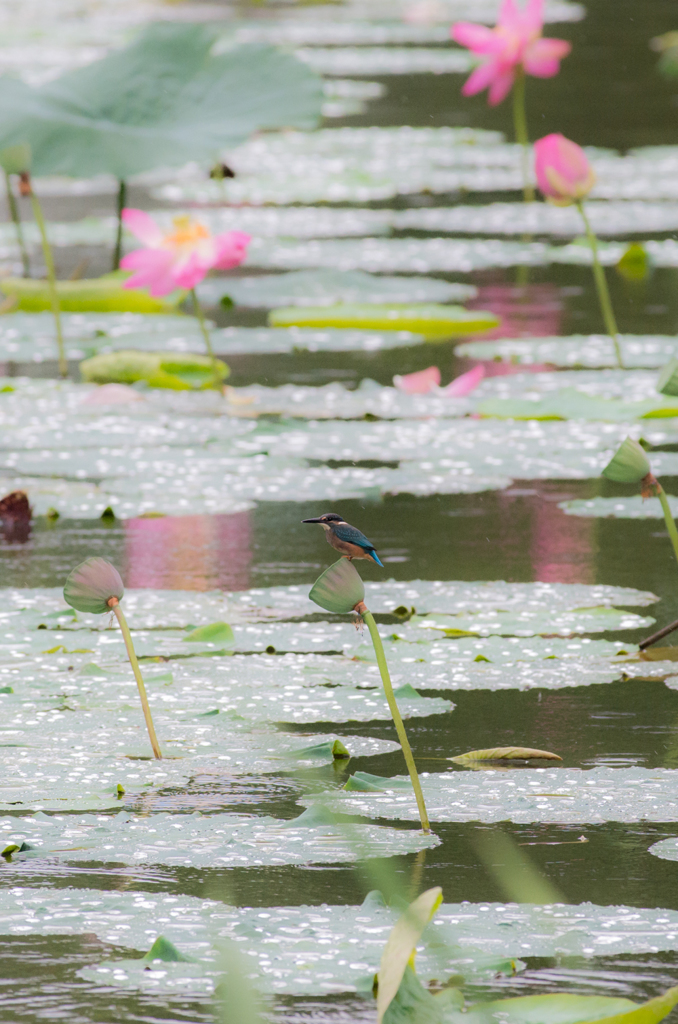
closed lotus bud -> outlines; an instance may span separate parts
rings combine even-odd
[[[651,474],[651,467],[645,451],[639,443],[632,438],[627,437],[602,472],[603,476],[613,481],[623,483],[638,483]]]
[[[672,396],[678,396],[678,359],[672,359],[661,371],[657,384],[657,389],[660,393]]]
[[[539,189],[549,201],[556,205],[563,206],[571,205],[588,195],[596,181],[595,174],[582,148],[559,133],[552,133],[534,143],[535,163],[535,172]]]
[[[363,580],[353,565],[348,559],[342,558],[329,567],[316,581],[309,594],[310,599],[324,609],[336,614],[348,613],[355,610],[362,612],[365,593]]]
[[[102,614],[108,611],[121,600],[124,594],[124,586],[119,573],[111,563],[100,557],[90,557],[72,570],[67,579],[63,591],[66,602],[78,611],[95,614]]]

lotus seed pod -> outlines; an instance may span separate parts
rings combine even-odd
[[[660,393],[672,396],[678,396],[678,359],[673,358],[661,371],[657,384],[657,389]]]
[[[603,476],[613,481],[623,483],[638,483],[651,473],[651,467],[645,451],[639,443],[632,438],[627,437],[602,472]]]
[[[110,599],[115,598],[117,603],[124,596],[124,586],[119,573],[111,563],[100,557],[92,557],[87,559],[71,571],[64,586],[64,600],[78,611],[95,614],[102,614],[111,610]]]
[[[311,590],[309,596],[312,601],[328,611],[338,614],[349,613],[364,601],[365,592],[363,580],[353,565],[348,559],[342,558],[329,567],[316,581]]]

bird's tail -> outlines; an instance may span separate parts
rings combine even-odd
[[[371,549],[367,552],[370,556],[379,566],[384,567],[379,557],[374,549]]]

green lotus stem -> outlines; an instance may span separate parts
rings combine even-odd
[[[676,559],[678,562],[678,530],[670,508],[666,494],[662,486],[658,483],[658,497],[662,506],[665,522],[673,548]]]
[[[141,674],[130,631],[125,617],[116,598],[111,598],[108,603],[116,616],[122,632],[129,660],[137,683],[144,716],[153,752],[156,759],[162,759],[162,755],[155,730],[148,701],[144,682]]]
[[[525,92],[525,73],[523,68],[520,64],[516,69],[516,75],[513,88],[513,110],[514,128],[516,141],[522,148],[523,197],[525,202],[533,202],[535,198],[535,192],[530,180],[529,166],[530,162],[529,139],[527,127]]]
[[[66,378],[68,370],[63,338],[60,308],[53,257],[47,234],[44,218],[40,204],[31,187],[30,196],[34,217],[40,231],[43,253],[47,271],[50,302],[55,323],[58,351],[59,373],[62,378]]]
[[[423,831],[427,833],[431,831],[423,794],[417,770],[402,718],[398,708],[394,693],[383,646],[376,624],[371,612],[362,608],[361,613],[368,627],[373,643],[387,701],[402,749],[416,799]]]
[[[112,270],[116,271],[119,269],[122,252],[122,241],[123,231],[122,212],[126,205],[127,189],[127,184],[124,179],[120,179],[117,200],[116,215],[117,213],[117,229]]]
[[[15,227],[18,245],[20,249],[23,268],[23,276],[26,278],[30,277],[30,268],[28,252],[26,248],[18,204],[11,186],[11,182],[9,174],[5,171],[6,194],[10,215]]]
[[[593,273],[600,306],[606,330],[612,339],[619,368],[623,368],[623,364],[619,334],[610,296],[604,269],[600,263],[597,238],[592,229],[582,201],[578,200],[577,205],[585,227],[588,242],[591,249],[593,261]]]
[[[192,299],[195,315],[198,321],[200,329],[204,339],[207,352],[212,361],[214,374],[214,381],[215,387],[220,387],[220,382],[217,367],[217,363],[215,354],[213,350],[209,331],[205,322],[204,315],[195,288],[190,291]]]

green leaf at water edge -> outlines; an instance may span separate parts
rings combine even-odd
[[[536,759],[553,760],[563,760],[560,756],[554,753],[539,749],[520,747],[500,747],[475,750],[450,758],[451,761],[463,764],[477,761],[515,759],[532,760]]]
[[[442,889],[437,886],[426,891],[410,904],[392,929],[382,955],[378,977],[377,1006],[378,1024],[383,1021],[384,1015],[399,989],[404,973],[424,930],[442,903]]]
[[[151,387],[180,391],[187,390],[201,390],[215,386],[215,372],[219,381],[224,381],[231,371],[223,361],[196,354],[162,353],[143,352],[131,350],[121,350],[116,352],[104,353],[83,361],[80,365],[83,380],[99,384],[112,383],[130,384],[143,380]]]
[[[315,603],[326,610],[336,614],[348,613],[354,611],[356,606],[364,601],[365,591],[362,579],[350,560],[341,558],[322,573],[313,586],[308,597]]]
[[[208,625],[199,627],[191,631],[187,636],[183,638],[183,642],[199,642],[218,643],[235,644],[235,639],[233,631],[227,623],[223,622],[216,622]]]
[[[123,288],[123,283],[129,274],[106,274],[99,278],[57,281],[56,286],[61,310],[65,312],[131,312],[153,314],[176,313],[178,305],[184,300],[186,292],[176,290],[164,298],[154,298],[146,290]],[[5,294],[16,299],[18,309],[29,312],[40,312],[51,310],[51,300],[47,282],[43,280],[19,278],[4,278],[0,283],[0,287]],[[181,322],[177,321],[178,329]]]
[[[633,1024],[658,1024],[678,1003],[678,987],[673,987],[663,994],[642,1004],[637,1004],[627,999],[597,996],[584,996],[566,993],[530,996],[499,1000],[469,1007],[465,1012],[456,1011],[446,1014],[443,1024],[529,1024]]]
[[[165,962],[193,962],[193,958],[183,955],[177,947],[168,939],[161,935],[156,939],[151,948],[141,959],[150,963],[157,960]]]
[[[322,101],[321,78],[295,58],[268,46],[240,46],[216,57],[209,54],[217,35],[209,26],[161,23],[152,24],[129,46],[35,89],[7,76],[0,81],[0,147],[29,142],[33,154],[33,174],[63,174],[81,178],[108,172],[121,179],[155,168],[216,159],[223,148],[237,145],[257,129],[290,126],[313,128],[319,120]]]
[[[678,395],[678,359],[671,359],[663,368],[660,373],[657,383],[657,391],[663,394],[674,396]]]
[[[457,335],[464,335],[488,330],[497,327],[501,321],[493,313],[481,311],[469,311],[459,306],[448,306],[431,304],[393,305],[345,304],[333,306],[305,307],[292,307],[273,310],[269,315],[270,326],[287,327],[292,326],[354,328],[382,330],[406,330],[422,334],[429,340],[445,339]]]

